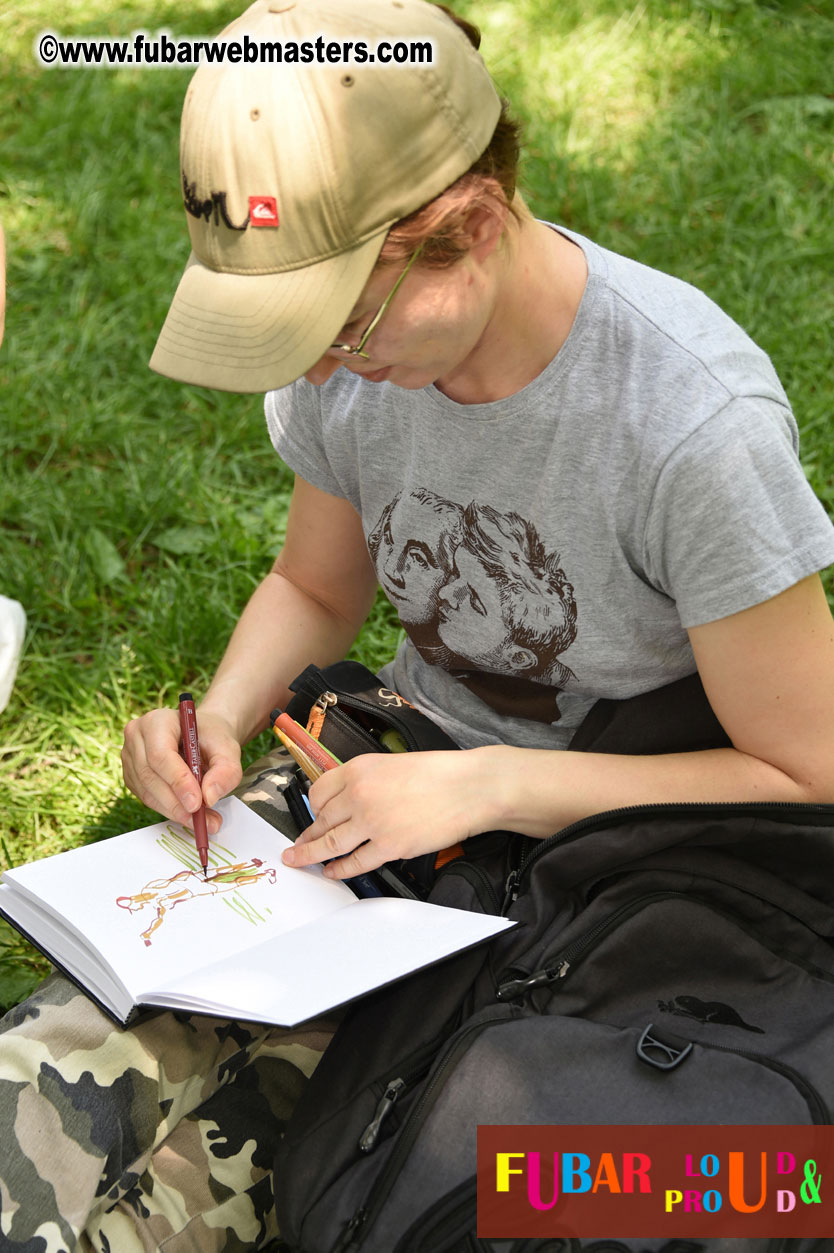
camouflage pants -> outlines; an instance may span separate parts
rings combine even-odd
[[[294,1029],[278,1029],[194,1015],[162,1013],[125,1030],[117,1027],[65,978],[56,974],[0,1022],[0,1252],[5,1253],[51,1253],[94,1250],[111,1253],[164,1249],[166,1253],[215,1253],[279,1247],[272,1203],[271,1163],[282,1127],[334,1031],[336,1020],[318,1020]],[[287,835],[293,833],[281,793],[289,766],[286,755],[278,751],[249,771],[237,794]]]

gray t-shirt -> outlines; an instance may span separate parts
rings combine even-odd
[[[562,231],[584,250],[590,276],[573,326],[559,353],[535,380],[507,400],[460,406],[432,386],[409,392],[387,383],[370,384],[341,369],[320,389],[301,380],[266,397],[266,416],[273,445],[292,470],[325,492],[348,499],[360,514],[379,579],[409,635],[385,675],[389,685],[423,709],[465,746],[496,742],[561,749],[597,698],[627,698],[693,673],[695,665],[685,628],[718,619],[766,600],[834,561],[834,528],[804,477],[797,455],[797,428],[769,358],[707,297],[691,286]]]

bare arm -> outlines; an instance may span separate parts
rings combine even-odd
[[[834,802],[834,626],[819,578],[814,575],[761,605],[689,631],[696,661],[709,700],[733,743],[731,748],[641,757],[493,746],[456,754],[422,754],[417,758],[361,759],[323,777],[310,792],[318,821],[306,832],[291,864],[304,864],[344,853],[343,860],[326,871],[344,877],[391,859],[442,848],[479,831],[501,827],[541,838],[586,815],[633,804],[676,801],[789,801]]]
[[[645,757],[566,753],[548,787],[538,763],[528,758],[525,777],[539,803],[527,812],[520,794],[509,801],[529,834],[544,835],[553,829],[548,820],[553,813],[562,824],[594,812],[623,805],[669,801],[834,801],[834,626],[819,579],[815,575],[759,606],[689,631],[695,658],[710,703],[732,741],[733,748]],[[534,775],[540,776],[538,790],[533,784]]]
[[[240,782],[240,746],[266,725],[270,708],[287,703],[289,682],[310,662],[324,664],[342,657],[358,633],[374,600],[376,581],[358,515],[347,502],[324,493],[297,478],[290,506],[286,542],[272,569],[254,593],[239,620],[217,672],[197,712],[201,750],[204,760],[203,796],[210,807]],[[179,724],[176,712],[156,709],[131,722],[126,729],[122,759],[126,784],[146,805],[177,821],[186,822],[202,802],[198,786],[179,755]],[[209,830],[217,831],[217,816],[209,815]]]
[[[242,744],[265,727],[270,708],[285,705],[289,697],[288,683],[309,663],[325,664],[340,659],[354,641],[372,606],[377,582],[358,515],[348,502],[328,495],[297,478],[289,510],[286,541],[272,568],[246,606],[200,709],[225,718]]]

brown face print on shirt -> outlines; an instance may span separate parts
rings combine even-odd
[[[558,658],[575,639],[577,615],[573,589],[561,567],[559,554],[547,551],[533,525],[515,512],[501,513],[492,507],[471,502],[466,508],[422,488],[395,496],[382,512],[367,541],[381,587],[398,612],[401,622],[424,660],[448,671],[500,714],[550,722],[559,719],[558,693],[574,675]]]

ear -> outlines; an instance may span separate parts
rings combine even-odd
[[[514,672],[521,672],[532,669],[537,665],[538,659],[535,654],[529,649],[519,645],[511,644],[508,649],[507,660],[509,664]]]
[[[470,240],[468,252],[475,259],[482,262],[495,250],[501,240],[507,221],[509,209],[502,195],[496,194],[472,208],[466,218],[466,233]]]

